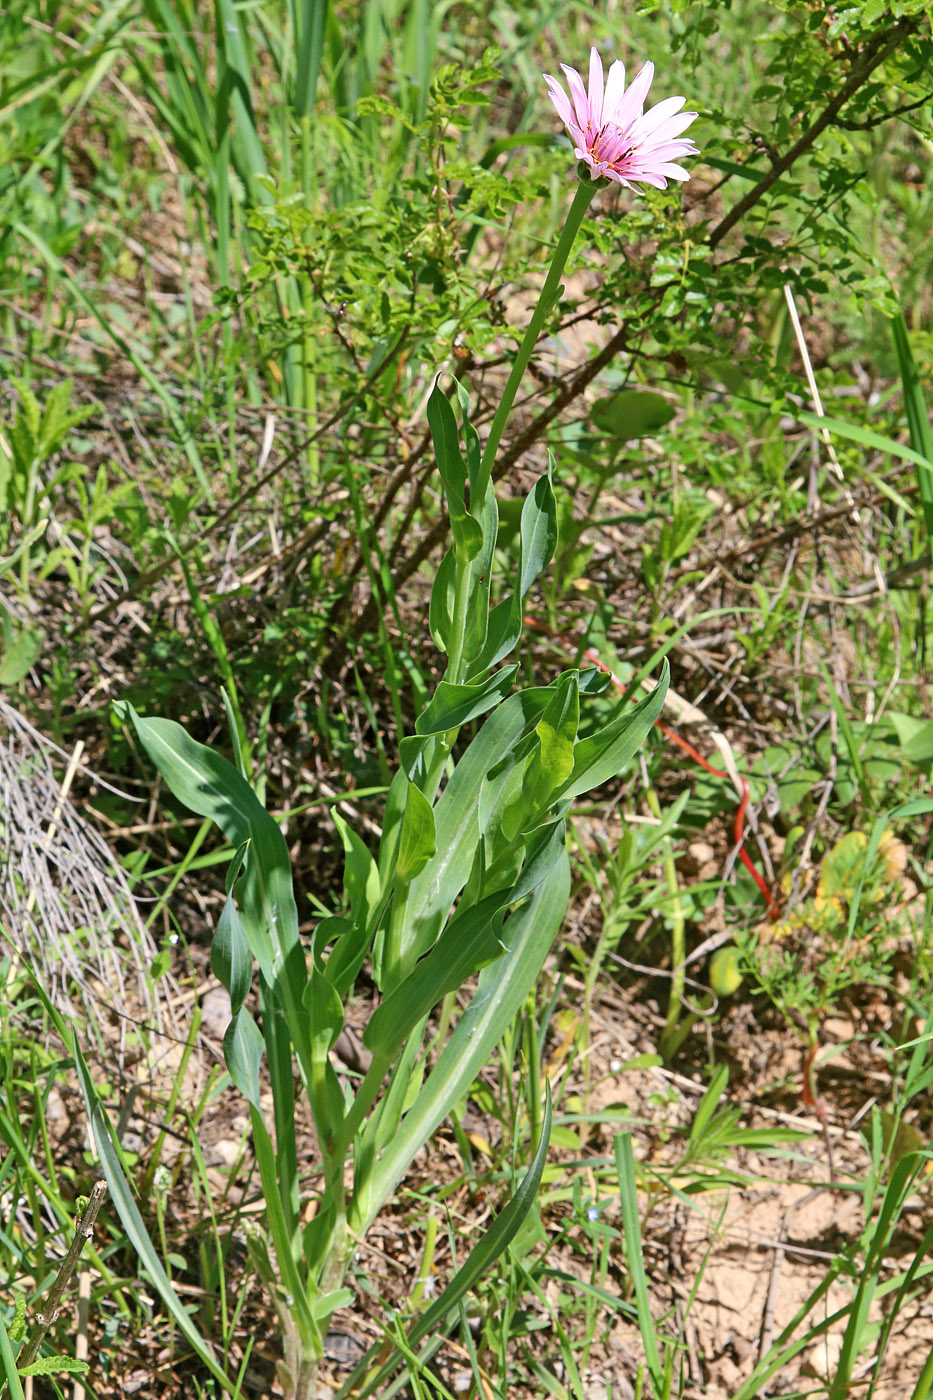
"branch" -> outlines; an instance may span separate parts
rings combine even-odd
[[[830,125],[837,124],[838,114],[851,97],[867,80],[873,71],[898,48],[906,34],[918,27],[919,21],[915,19],[902,19],[890,28],[877,34],[866,45],[861,59],[853,66],[846,81],[816,120],[787,152],[777,160],[759,182],[729,212],[709,234],[708,243],[714,249],[721,240],[814,143],[818,136]]]
[[[17,1370],[22,1370],[36,1360],[42,1341],[59,1315],[61,1299],[73,1273],[79,1257],[86,1243],[93,1236],[93,1227],[107,1191],[107,1182],[100,1180],[94,1184],[86,1206],[78,1222],[73,1240],[68,1252],[61,1264],[49,1295],[45,1313],[37,1315],[36,1326],[22,1354],[17,1360]]]
[[[874,118],[858,122],[837,118],[833,125],[846,130],[857,131],[870,130],[891,119],[898,117],[915,110],[924,105],[933,97],[933,92],[928,92],[915,102],[903,105],[890,111],[881,114]]]

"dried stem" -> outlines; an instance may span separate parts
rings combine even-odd
[[[23,1351],[17,1360],[17,1367],[21,1370],[35,1361],[44,1338],[59,1315],[62,1296],[70,1281],[84,1246],[93,1235],[93,1227],[107,1191],[107,1182],[99,1179],[93,1186],[87,1205],[79,1219],[71,1245],[59,1268],[55,1281],[49,1294],[45,1312],[36,1315],[36,1325]]]

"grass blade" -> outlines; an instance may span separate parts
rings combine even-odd
[[[194,1351],[228,1393],[233,1393],[234,1386],[218,1364],[210,1346],[193,1325],[188,1312],[175,1290],[156,1253],[125,1176],[109,1122],[100,1104],[88,1069],[77,1041],[77,1035],[75,1031],[70,1036],[75,1064],[93,1138],[112,1200],[123,1227],[147,1275]]]
[[[24,1394],[10,1340],[1,1315],[0,1318],[0,1368],[8,1389],[3,1394],[3,1400],[25,1400]]]
[[[631,1134],[617,1134],[614,1140],[621,1206],[626,1260],[635,1295],[639,1329],[644,1347],[649,1374],[655,1395],[660,1396],[663,1392],[663,1368],[657,1342],[657,1335],[649,1300],[647,1278],[644,1267],[634,1159]]]
[[[902,384],[911,443],[912,448],[933,465],[933,437],[920,379],[910,346],[904,314],[900,313],[890,321]],[[929,471],[918,470],[917,479],[929,549],[933,557],[933,477]]]

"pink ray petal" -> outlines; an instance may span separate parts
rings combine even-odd
[[[658,103],[643,115],[640,125],[642,135],[648,135],[664,122],[674,116],[684,105],[686,98],[677,96],[665,99]]]
[[[596,48],[592,47],[590,53],[588,93],[589,110],[596,129],[602,124],[602,117],[604,86],[602,62]]]
[[[650,61],[645,63],[620,102],[616,119],[620,126],[627,126],[633,121],[641,117],[644,109],[644,103],[654,75],[654,65]]]
[[[681,166],[675,163],[668,162],[664,162],[658,165],[652,167],[658,174],[681,181],[689,180],[691,174]]]
[[[697,154],[696,149],[692,143],[684,141],[664,142],[639,150],[639,158],[646,162],[664,161],[673,158]]]
[[[687,112],[679,115],[670,117],[658,128],[651,133],[653,139],[674,139],[695,120],[697,113]]]
[[[567,79],[579,127],[585,132],[592,123],[588,99],[582,80],[578,72],[565,64],[561,64],[561,68]]]
[[[625,88],[625,69],[623,63],[617,59],[610,67],[608,74],[600,119],[600,124],[604,126],[607,122],[615,120],[615,113],[622,99]]]
[[[551,99],[562,122],[568,127],[576,124],[570,102],[565,91],[559,81],[548,74],[544,74],[545,81],[548,87]]]

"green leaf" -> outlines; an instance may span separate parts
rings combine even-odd
[[[27,1329],[26,1318],[26,1299],[24,1294],[17,1292],[15,1296],[14,1307],[14,1316],[9,1328],[9,1337],[11,1342],[21,1343],[25,1337]],[[79,1197],[75,1202],[76,1214],[82,1214],[87,1207],[89,1197]]]
[[[325,1055],[331,1050],[339,1035],[344,1023],[344,1012],[341,997],[329,979],[314,966],[303,996],[304,1004],[309,1013],[312,1030],[312,1043],[317,1043]]]
[[[549,472],[537,481],[521,507],[519,560],[515,590],[488,613],[482,647],[470,652],[468,678],[483,674],[512,651],[521,636],[523,623],[522,601],[533,584],[552,558],[558,537],[556,501],[552,487],[553,461],[549,452]],[[488,589],[484,603],[488,608]]]
[[[232,1016],[239,1011],[248,993],[252,979],[252,962],[247,938],[241,922],[232,896],[228,895],[211,945],[210,958],[211,969],[230,994]]]
[[[623,707],[615,720],[592,736],[579,741],[575,748],[573,771],[559,794],[562,799],[569,800],[600,785],[618,773],[640,747],[650,729],[660,714],[669,682],[669,666],[665,659],[660,679],[654,689],[631,709]]]
[[[468,475],[471,493],[475,493],[481,464],[482,452],[478,435],[470,419],[470,402],[468,392],[459,380],[454,379],[461,412],[463,437],[466,448]],[[474,494],[471,498],[471,506],[476,509],[479,503]]]
[[[897,459],[911,462],[929,477],[933,470],[933,464],[922,454],[892,438],[827,415],[818,415],[809,411],[785,405],[785,412],[794,419],[818,431],[826,430],[860,444],[891,455]]]
[[[59,1374],[85,1374],[89,1369],[89,1364],[85,1361],[64,1355],[41,1357],[21,1369],[20,1375],[24,1377],[35,1376],[45,1376]]]
[[[353,921],[362,928],[368,929],[372,918],[379,905],[381,884],[376,864],[368,848],[356,832],[352,830],[338,812],[333,810],[331,815],[342,841],[345,854],[344,879],[344,889],[349,900]]]
[[[916,764],[926,763],[933,758],[933,722],[928,722],[903,748],[904,756]]]
[[[630,1279],[634,1291],[641,1338],[654,1394],[659,1396],[664,1393],[662,1364],[658,1347],[656,1328],[650,1304],[648,1285],[644,1264],[634,1159],[631,1135],[627,1133],[615,1136],[614,1143],[621,1208],[625,1255]]]
[[[356,1295],[350,1288],[340,1288],[315,1299],[311,1309],[313,1317],[317,1320],[328,1321],[335,1310],[347,1307],[356,1302]]]
[[[536,723],[551,696],[544,688],[521,691],[511,696],[494,710],[462,756],[435,806],[436,853],[410,885],[406,908],[406,924],[400,954],[408,966],[434,943],[453,903],[471,875],[479,838],[478,811],[480,794],[490,772],[511,753],[529,724]]]
[[[911,349],[906,322],[900,312],[891,322],[893,336],[903,388],[911,445],[933,467],[933,437],[921,382]],[[916,474],[929,547],[933,555],[933,476],[930,471],[918,470]]]
[[[483,543],[483,531],[481,525],[467,510],[464,497],[467,475],[467,468],[460,450],[459,434],[453,409],[436,382],[428,402],[427,413],[438,468],[442,477],[456,552],[466,560],[472,560],[481,550]]]
[[[385,1147],[363,1201],[359,1202],[352,1227],[364,1232],[422,1146],[467,1090],[512,1022],[535,983],[566,912],[570,888],[570,862],[563,844],[551,857],[545,877],[522,907],[510,915],[504,930],[508,945],[506,952],[479,975],[477,989],[411,1108]]]
[[[4,577],[29,550],[34,543],[44,535],[49,523],[47,519],[42,519],[35,524],[20,540],[18,545],[12,554],[0,560],[0,578]],[[3,456],[2,445],[0,445],[0,514],[7,509],[4,499]]]
[[[310,119],[313,114],[323,54],[329,0],[305,0],[305,4],[295,5],[295,14],[301,17],[298,29],[298,49],[295,70],[295,113],[299,118]]]
[[[518,593],[513,593],[494,606],[488,614],[485,639],[482,649],[471,659],[467,672],[467,680],[482,675],[511,652],[521,636],[523,620],[521,602]]]
[[[548,473],[538,479],[524,503],[521,516],[521,558],[519,582],[519,594],[523,600],[530,588],[552,559],[557,543],[558,535],[556,500],[552,485],[552,466],[549,460]]]
[[[144,748],[177,798],[196,814],[213,819],[236,849],[248,843],[237,888],[237,914],[260,972],[282,1006],[305,1084],[311,1084],[308,1017],[301,1000],[308,976],[305,954],[298,933],[298,921],[287,846],[279,826],[265,810],[247,782],[224,757],[191,739],[180,726],[169,720],[141,718],[127,702],[114,706],[118,716],[129,718]]]
[[[574,748],[579,720],[579,692],[576,675],[569,671],[556,683],[552,699],[535,729],[539,742],[524,775],[522,792],[527,812],[532,813],[546,810],[552,796],[569,777],[574,767]]]
[[[114,707],[120,718],[129,717],[145,750],[177,798],[194,813],[213,819],[235,848],[249,842],[239,886],[239,913],[253,953],[267,982],[272,986],[287,962],[291,978],[297,978],[296,994],[299,998],[305,979],[304,957],[298,934],[298,924],[287,847],[277,823],[269,816],[246,781],[223,756],[191,739],[182,727],[169,720],[139,716],[128,702],[120,702]]]
[[[245,841],[237,850],[228,867],[225,877],[225,891],[227,895],[231,894],[237,879],[241,873],[249,847],[249,841]]]
[[[31,669],[40,655],[45,635],[40,629],[28,628],[20,632],[13,644],[5,649],[0,660],[0,686],[11,686],[17,684]]]
[[[237,1388],[215,1359],[212,1347],[194,1327],[187,1309],[176,1293],[157,1255],[135,1203],[121,1165],[119,1153],[111,1135],[112,1129],[101,1107],[87,1067],[77,1042],[76,1032],[69,1033],[62,1019],[47,1000],[40,988],[39,993],[51,1013],[60,1033],[71,1039],[75,1064],[95,1146],[113,1203],[127,1237],[135,1250],[143,1268],[190,1345],[225,1391],[231,1393]]]
[[[259,1092],[259,1070],[264,1047],[262,1034],[249,1012],[241,1007],[233,1016],[224,1036],[223,1048],[226,1065],[235,1086],[258,1111],[260,1107]]]
[[[591,415],[596,426],[613,438],[624,441],[650,436],[671,421],[675,415],[675,407],[659,394],[644,390],[623,390],[594,404]]]
[[[489,710],[508,694],[518,670],[517,665],[509,665],[482,682],[456,685],[441,680],[430,701],[416,722],[416,734],[422,736],[443,733],[459,727]]]
[[[714,1073],[710,1083],[703,1095],[697,1108],[691,1128],[688,1141],[692,1148],[699,1150],[720,1100],[728,1084],[728,1066],[720,1065]]]
[[[348,918],[332,916],[321,920],[316,927],[312,940],[312,950],[314,966],[325,975],[342,1000],[352,986],[368,949],[367,931]],[[323,950],[331,941],[336,945],[325,960]],[[308,989],[305,990],[304,1003],[310,1009]]]
[[[894,712],[889,715],[899,741],[902,755],[910,762],[920,767],[927,765],[933,758],[933,721],[926,721],[902,713]]]
[[[445,554],[438,569],[432,588],[429,609],[429,625],[433,639],[439,650],[446,654],[449,650],[452,638],[455,592],[456,560],[454,550],[450,549]]]
[[[364,1045],[378,1058],[392,1058],[411,1030],[448,992],[457,990],[474,974],[503,954],[504,946],[500,939],[505,909],[511,901],[510,892],[495,893],[452,919],[435,945],[372,1014],[363,1036]]]
[[[18,1374],[14,1352],[2,1316],[0,1316],[0,1374],[6,1382],[9,1388],[9,1400],[25,1400],[24,1393]]]
[[[396,866],[396,877],[406,883],[419,873],[435,853],[436,849],[434,812],[430,802],[414,783],[409,782],[401,829]]]
[[[470,563],[463,647],[463,659],[469,663],[483,652],[487,636],[492,568],[498,529],[498,510],[494,491],[491,484],[481,505],[474,504],[474,509],[480,521],[483,538],[482,546]]]

